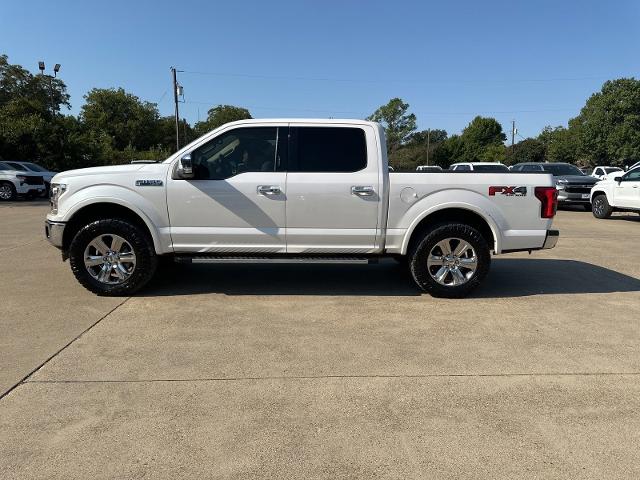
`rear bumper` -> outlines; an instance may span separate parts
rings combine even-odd
[[[67,223],[63,222],[57,222],[46,220],[45,223],[45,235],[48,241],[53,245],[61,249],[63,245],[63,239],[64,229]]]
[[[550,249],[555,247],[559,238],[559,231],[557,230],[549,230],[548,229],[546,238],[544,243],[542,249]]]

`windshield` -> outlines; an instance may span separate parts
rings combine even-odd
[[[509,172],[509,168],[504,165],[481,165],[477,164],[473,167],[474,171],[481,172]]]
[[[622,171],[622,169],[617,167],[606,167],[608,168],[604,168],[605,173],[608,174],[615,172]]]
[[[542,167],[544,170],[550,173],[555,176],[576,175],[581,176],[585,175],[575,166],[570,164],[543,164]]]
[[[11,167],[7,164],[3,162],[0,162],[0,170],[15,170],[15,168]]]
[[[25,162],[23,165],[28,169],[32,171],[39,172],[47,172],[48,170],[42,167],[41,166],[31,162]]]

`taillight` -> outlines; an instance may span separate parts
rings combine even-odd
[[[535,187],[534,191],[536,198],[540,199],[541,205],[541,218],[552,218],[555,216],[557,209],[557,201],[558,193],[556,187]]]

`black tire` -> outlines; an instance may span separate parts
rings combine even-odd
[[[2,188],[2,194],[0,194],[0,201],[11,201],[16,199],[17,195],[15,187],[12,182],[2,181],[0,184],[0,188]]]
[[[589,202],[588,204],[584,204],[583,207],[584,211],[588,212],[592,212],[592,206]]]
[[[147,233],[138,226],[125,220],[117,219],[102,219],[93,222],[81,228],[74,237],[69,248],[69,256],[71,268],[77,280],[88,290],[101,296],[126,296],[134,293],[146,285],[154,276],[158,263],[152,240]],[[131,245],[136,260],[134,269],[128,278],[121,283],[111,284],[101,282],[90,274],[84,262],[84,252],[87,247],[97,236],[110,234],[118,235]]]
[[[605,194],[599,194],[593,199],[592,208],[592,212],[595,217],[601,219],[605,219],[610,217],[613,212],[613,208],[609,204],[607,198]]]
[[[410,270],[414,280],[420,288],[434,297],[451,298],[461,298],[466,296],[474,289],[478,287],[489,271],[491,260],[490,249],[486,241],[479,231],[469,225],[456,223],[448,223],[437,226],[433,229],[426,232],[422,238],[415,242],[408,255]],[[458,239],[466,241],[475,251],[477,265],[476,269],[464,284],[448,286],[437,282],[432,276],[427,265],[427,260],[431,251],[440,242],[446,239]]]

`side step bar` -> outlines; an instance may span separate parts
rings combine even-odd
[[[305,263],[328,264],[373,264],[378,263],[380,257],[366,256],[304,256],[300,255],[248,256],[224,255],[179,255],[174,257],[174,261],[178,263],[207,264],[234,263],[271,263],[288,264]]]

